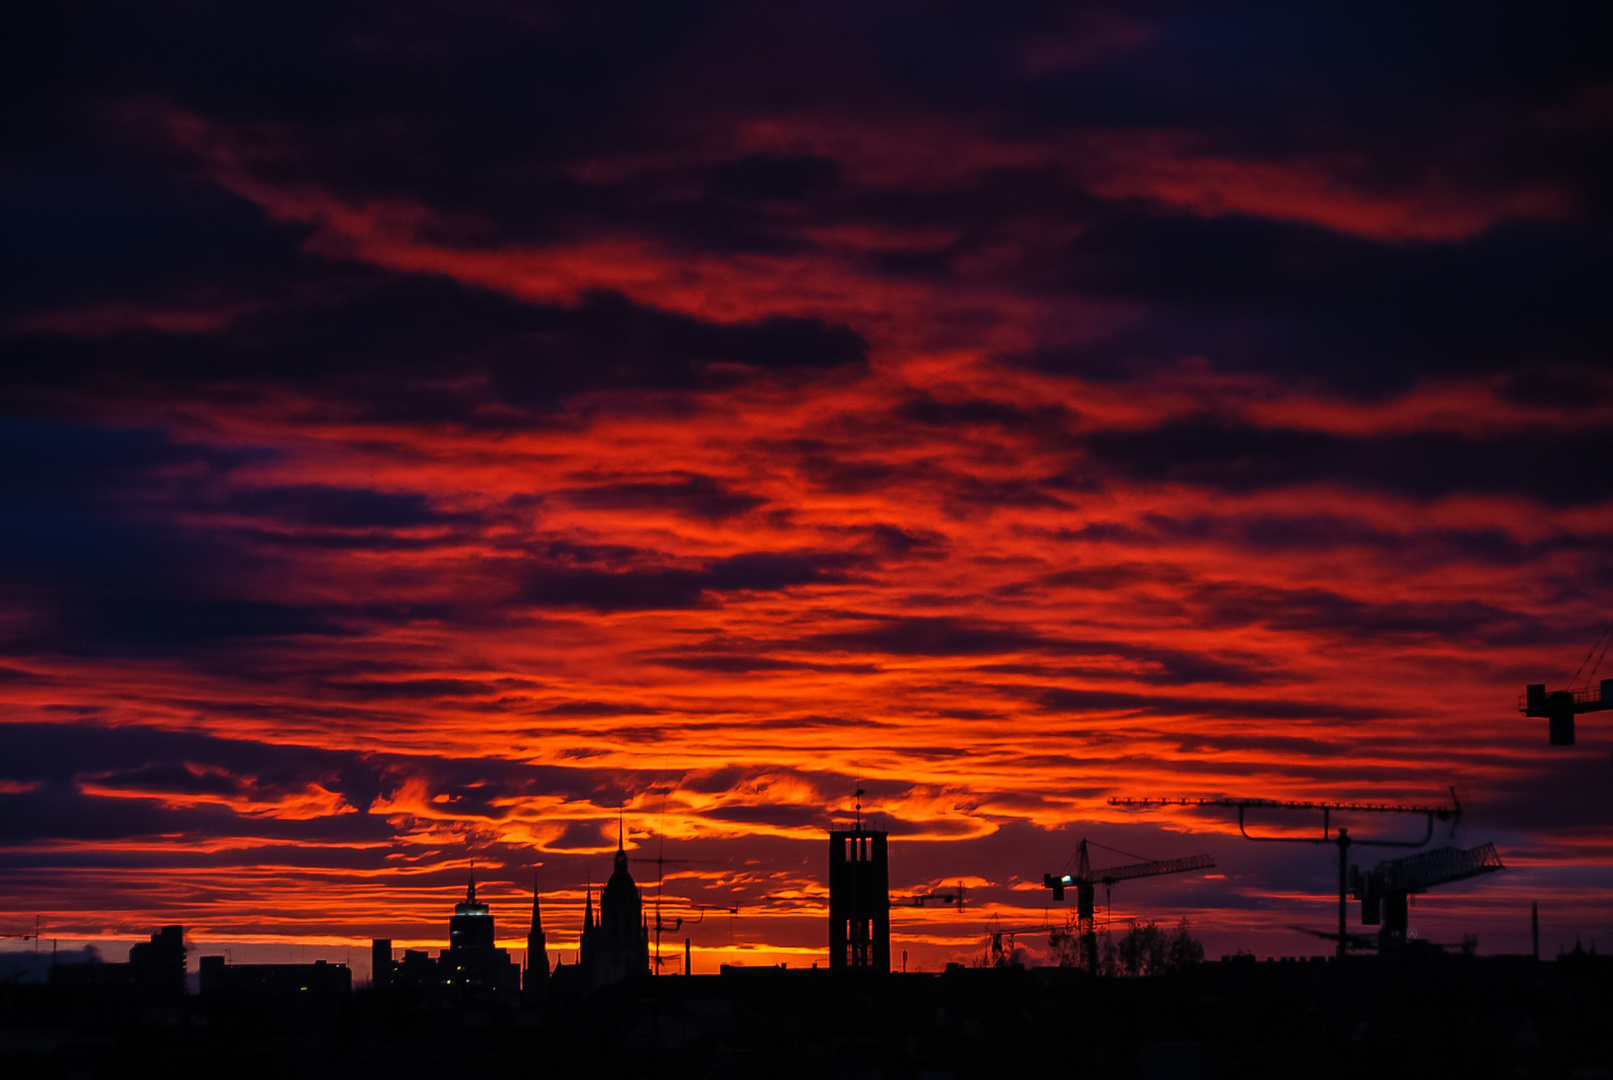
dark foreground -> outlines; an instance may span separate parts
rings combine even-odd
[[[1613,1077],[1613,962],[1580,954],[1545,963],[1515,957],[1362,959],[1346,963],[1223,961],[1177,975],[1143,979],[1094,978],[1060,969],[968,969],[939,974],[842,979],[826,971],[730,970],[719,976],[667,977],[574,1000],[474,1002],[366,991],[320,998],[188,997],[163,1001],[117,986],[0,986],[0,1074],[8,1078],[152,1075],[231,1078],[326,1077],[890,1077],[1367,1077]]]

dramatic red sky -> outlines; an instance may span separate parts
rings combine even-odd
[[[969,911],[897,910],[893,946],[927,969],[980,952],[988,916],[1030,927],[1047,917],[1041,873],[1065,866],[1082,836],[1149,859],[1213,852],[1215,873],[1119,886],[1114,918],[1190,919],[1212,954],[1326,952],[1291,926],[1329,924],[1332,849],[1243,842],[1226,813],[1117,813],[1115,794],[1441,801],[1454,783],[1468,809],[1455,843],[1497,842],[1508,871],[1424,897],[1411,920],[1424,937],[1523,952],[1530,900],[1540,901],[1544,951],[1613,935],[1612,721],[1584,718],[1578,747],[1556,750],[1514,704],[1526,681],[1564,683],[1613,614],[1612,71],[1596,9],[1238,5],[682,4],[627,11],[492,2],[436,5],[26,5],[0,37],[0,703],[0,839],[6,930],[115,945],[179,921],[200,951],[340,956],[375,935],[436,949],[472,862],[507,944],[519,948],[535,868],[556,958],[573,948],[586,883],[607,875],[620,810],[636,856],[666,856],[668,912],[717,907],[691,928],[698,963],[823,960],[825,825],[848,817],[860,776],[868,817],[889,832],[897,895],[965,881]],[[1418,836],[1418,822],[1357,820],[1354,829]]]

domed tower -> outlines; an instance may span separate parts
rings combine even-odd
[[[592,986],[603,986],[648,975],[648,929],[644,922],[641,894],[629,871],[622,830],[619,824],[618,850],[615,854],[613,871],[601,894],[599,923],[584,929],[581,960]]]

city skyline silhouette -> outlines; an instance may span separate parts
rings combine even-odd
[[[0,48],[0,751],[0,934],[0,953],[96,948],[112,963],[166,925],[233,963],[348,963],[362,982],[373,938],[434,952],[472,864],[504,949],[519,959],[536,871],[551,952],[577,951],[588,896],[608,887],[619,837],[667,968],[690,946],[697,967],[828,964],[824,831],[857,823],[889,835],[890,966],[931,973],[980,957],[996,927],[1063,925],[1043,875],[1071,873],[1088,840],[1120,866],[1206,856],[1215,868],[1118,886],[1099,921],[1188,924],[1209,955],[1322,956],[1354,863],[1368,883],[1398,825],[1367,814],[1332,822],[1362,844],[1340,867],[1338,847],[1250,843],[1227,808],[1175,804],[1138,813],[1111,798],[1462,804],[1424,848],[1494,849],[1505,871],[1389,895],[1397,935],[1528,955],[1537,911],[1542,955],[1613,941],[1613,720],[1596,710],[1613,610],[1613,408],[1607,11],[1552,3],[1527,10],[1142,4],[665,6],[649,10],[495,3],[455,6],[27,4]],[[1032,967],[1056,950],[1021,934]],[[953,890],[967,903],[897,903]]]

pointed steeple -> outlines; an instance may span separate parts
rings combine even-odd
[[[472,864],[468,885],[465,903],[468,905],[473,905],[477,903],[475,889],[474,864]]]
[[[527,954],[526,973],[523,986],[529,998],[546,995],[550,971],[547,950],[546,936],[542,928],[537,870],[533,870],[533,897],[531,926],[527,938]]]
[[[587,886],[585,906],[585,918],[584,927],[585,931],[593,928],[594,924],[591,885],[591,880]]]
[[[534,868],[533,877],[533,898],[531,928],[533,934],[542,933],[541,923],[538,884],[536,871]]]

